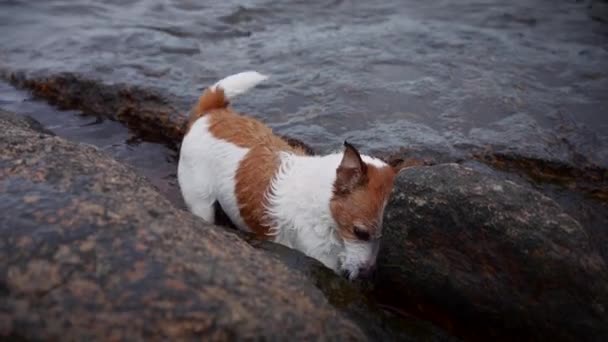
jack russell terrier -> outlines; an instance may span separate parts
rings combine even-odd
[[[302,148],[291,146],[261,122],[237,113],[229,107],[229,101],[268,78],[256,71],[247,71],[224,78],[204,91],[190,114],[187,132],[183,139],[178,167],[178,180],[184,200],[191,211],[210,223],[214,222],[214,205],[216,200],[234,224],[240,229],[300,251],[318,260],[336,272],[344,274],[351,280],[369,273],[375,265],[382,229],[384,209],[388,201],[398,169],[378,159],[360,154],[355,147],[345,142],[343,151],[323,156],[311,156]]]

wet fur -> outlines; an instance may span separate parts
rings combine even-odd
[[[212,223],[215,217],[215,208],[218,204],[236,227],[298,250],[322,262],[333,270],[347,273],[351,279],[357,277],[361,271],[371,269],[375,262],[381,233],[383,212],[391,189],[396,170],[378,159],[362,155],[350,144],[342,151],[323,156],[312,156],[303,149],[290,145],[258,120],[238,114],[228,107],[231,99],[266,79],[264,75],[254,72],[247,72],[227,77],[205,90],[192,110],[187,133],[182,143],[178,168],[178,179],[185,202],[193,213]],[[358,238],[355,229],[364,230],[369,237],[366,242]]]

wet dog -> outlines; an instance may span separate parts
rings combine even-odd
[[[214,204],[218,202],[227,215],[238,228],[298,250],[320,261],[328,267],[353,279],[366,274],[374,267],[381,237],[384,211],[390,195],[397,170],[379,159],[360,154],[355,147],[345,142],[342,151],[322,156],[312,156],[303,149],[289,144],[261,122],[236,112],[228,106],[233,98],[249,90],[268,77],[257,72],[249,71],[226,77],[204,91],[191,111],[187,131],[181,146],[178,174],[179,185],[186,204],[193,213],[212,223],[214,219]]]

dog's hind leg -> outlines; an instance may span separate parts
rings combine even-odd
[[[192,213],[202,218],[207,222],[213,224],[215,223],[215,199],[211,199],[208,197],[206,198],[200,198],[195,201],[189,206]]]
[[[192,213],[202,218],[209,223],[214,223],[215,213],[214,204],[217,200],[214,189],[213,174],[210,169],[204,164],[191,163],[193,160],[197,162],[197,158],[191,158],[185,153],[180,154],[180,162],[178,165],[178,180],[184,201]]]

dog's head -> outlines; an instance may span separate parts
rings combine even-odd
[[[368,274],[375,266],[382,230],[384,210],[389,199],[398,169],[376,159],[361,156],[355,147],[345,142],[345,151],[340,164],[336,171],[336,177],[330,207],[332,215],[337,224],[337,233],[344,244],[344,250],[340,257],[340,270],[351,279]]]

